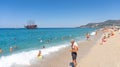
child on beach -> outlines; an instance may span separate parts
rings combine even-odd
[[[39,51],[38,56],[37,54],[38,59],[42,59],[41,51]]]

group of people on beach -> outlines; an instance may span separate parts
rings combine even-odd
[[[114,26],[112,27],[106,27],[102,29],[103,35],[101,41],[100,45],[101,43],[101,45],[105,43],[106,42],[108,41],[106,40],[114,36],[115,34],[115,32],[119,32],[120,30],[120,29]]]
[[[115,32],[119,32],[120,35],[120,28],[113,26],[109,27],[105,27],[99,30],[102,31],[103,35],[101,39],[101,44],[100,42],[101,45],[105,43],[107,40],[108,39],[116,34],[115,33]],[[88,33],[86,33],[86,38],[88,41],[91,40],[91,35]],[[98,30],[94,32],[96,33],[94,35],[96,36],[98,34]]]

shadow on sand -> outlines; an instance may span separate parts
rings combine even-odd
[[[74,63],[72,62],[71,62],[68,64],[72,67],[74,67]]]

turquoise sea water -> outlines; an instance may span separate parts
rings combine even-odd
[[[37,49],[41,49],[44,45],[46,48],[46,49],[51,47],[58,46],[65,44],[70,42],[71,39],[74,39],[78,41],[78,40],[82,40],[85,39],[85,35],[88,31],[90,33],[96,30],[97,29],[89,28],[47,28],[31,29],[26,29],[22,28],[14,29],[4,28],[6,29],[0,29],[0,47],[3,51],[4,52],[0,54],[0,61],[2,61],[6,59],[3,57],[8,57],[9,59],[9,56],[26,51],[26,52],[29,51]],[[14,47],[12,54],[11,52],[10,54],[9,49],[11,46],[13,49]],[[6,67],[4,66],[4,62],[2,66],[0,63],[0,67],[3,66],[1,67]],[[15,48],[14,49],[15,45],[18,48]],[[10,65],[7,66],[10,67]]]

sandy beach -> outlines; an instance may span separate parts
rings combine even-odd
[[[117,31],[114,36],[113,36],[106,40],[108,41],[106,42],[102,45],[100,44],[101,38],[102,36],[103,38],[103,34],[100,31],[99,34],[97,36],[93,36],[93,39],[90,41],[78,42],[79,46],[79,49],[77,59],[77,63],[78,63],[77,67],[120,67],[120,54],[119,50],[120,51],[119,47],[120,47],[119,43],[120,37],[119,37],[120,35]],[[46,56],[41,60],[39,60],[34,63],[31,64],[33,65],[27,66],[22,66],[25,67],[73,67],[73,64],[70,62],[72,62],[71,53],[69,50],[70,50],[70,46],[67,47],[62,49],[56,52],[51,53],[50,55]],[[21,65],[20,67],[22,67]]]
[[[30,67],[71,67],[72,66],[71,62],[72,64],[71,52],[69,52],[70,48],[71,47],[68,47],[64,48],[61,50],[57,52],[52,53],[49,57],[47,56],[40,61],[39,60],[38,64],[31,65]],[[94,45],[90,42],[83,42],[78,44],[82,45],[78,47],[82,49],[79,49],[78,57],[77,61],[80,62],[81,58],[82,58],[86,55],[87,55],[90,50],[90,48]],[[86,48],[88,49],[85,49]]]
[[[92,48],[89,53],[89,54],[85,56],[85,57],[81,59],[79,64],[78,67],[120,67],[120,48],[119,50],[120,46],[120,40],[119,42],[120,38],[120,34],[119,33],[115,33],[115,36],[112,37],[108,39],[106,43],[102,45],[101,45],[98,43],[93,47]]]
[[[71,52],[69,50],[72,48],[69,46],[67,47],[62,49],[56,52],[50,54],[50,55],[46,56],[41,60],[39,60],[35,63],[31,63],[33,64],[27,67],[73,67],[71,55]],[[88,54],[89,56],[89,54],[91,51],[92,47],[96,45],[96,44],[99,40],[100,39],[102,34],[100,33],[99,32],[98,36],[92,38],[95,38],[90,41],[88,41],[78,42],[79,48],[77,60],[78,64],[78,67],[81,65],[81,59],[82,61],[84,57],[85,58]]]
[[[120,0],[0,0],[0,67],[120,67],[120,14],[119,16],[120,10]]]

